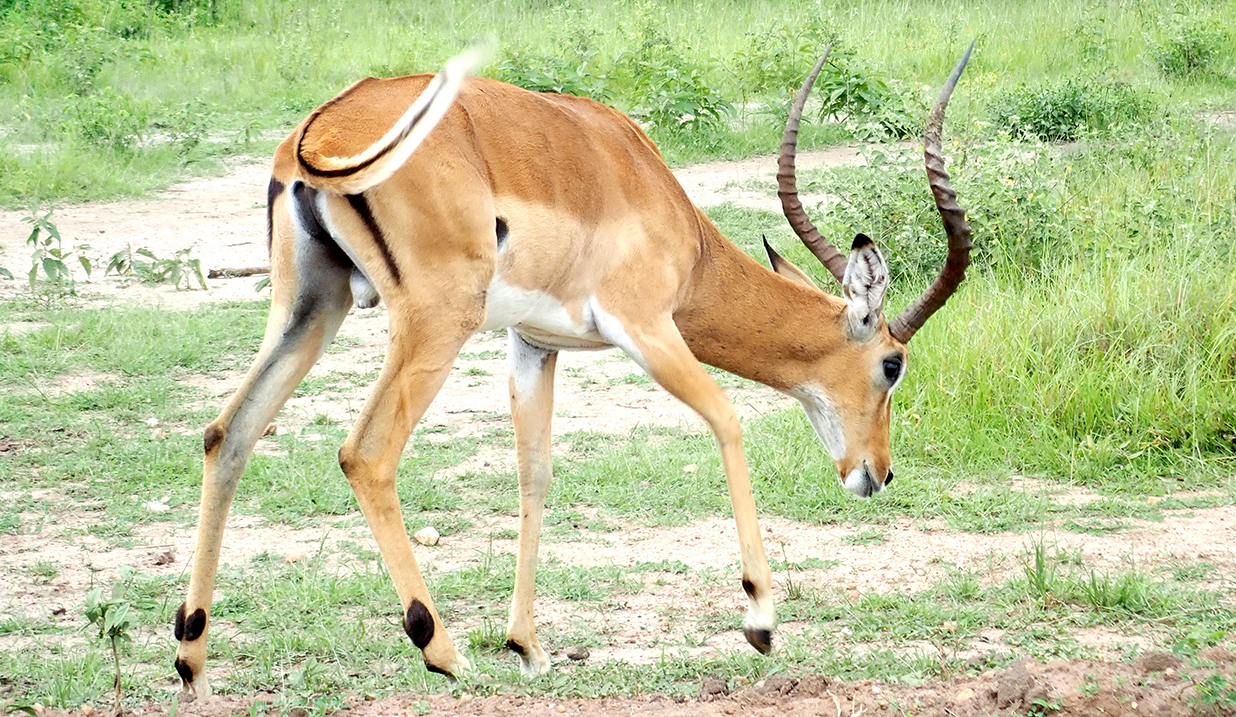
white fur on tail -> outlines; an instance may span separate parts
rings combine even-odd
[[[387,180],[404,164],[445,115],[457,97],[464,80],[492,56],[494,42],[490,41],[475,45],[447,62],[443,69],[433,78],[423,92],[385,135],[359,154],[349,157],[322,157],[315,159],[306,179],[310,187],[319,184],[313,175],[330,175],[319,183],[328,184],[331,190],[347,194],[358,194]]]

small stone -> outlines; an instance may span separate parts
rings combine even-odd
[[[1146,504],[1153,505],[1161,502],[1162,498],[1157,496],[1151,496],[1146,498]]]
[[[945,621],[942,625],[943,630],[950,633],[955,633],[957,630],[957,626],[955,622],[951,621]]]
[[[153,560],[153,564],[157,566],[167,565],[173,563],[175,560],[175,555],[170,549],[156,555]]]
[[[590,651],[588,647],[583,645],[575,645],[566,649],[565,654],[570,660],[577,661],[585,661],[590,655]]]
[[[170,508],[168,504],[161,500],[153,500],[146,503],[144,507],[149,511],[159,513],[168,511]]]
[[[148,427],[153,428],[157,427],[160,423],[159,419],[153,417],[145,419],[145,423]]]
[[[440,539],[440,534],[433,526],[427,526],[417,531],[413,537],[419,543],[426,546],[433,546],[438,544]]]
[[[285,559],[288,564],[293,564],[308,557],[308,553],[303,550],[297,550],[289,553]]]
[[[169,437],[165,429],[159,428],[155,428],[150,435],[150,441],[160,441],[165,440]]]
[[[559,704],[556,709],[558,713],[563,713],[567,710],[566,709],[564,705]]]
[[[271,423],[266,426],[263,432],[263,437],[268,436],[277,435],[279,427],[276,423]]]
[[[307,717],[308,713],[306,709],[301,707],[294,707],[288,711],[289,717]]]
[[[83,704],[80,708],[80,712],[83,717],[92,717],[96,712],[92,706],[87,704]]]
[[[971,700],[975,698],[975,693],[973,689],[967,688],[962,690],[957,694],[956,699],[959,702],[963,702]]]
[[[703,679],[701,683],[700,694],[700,698],[710,698],[727,694],[728,690],[726,683],[719,678],[710,676]]]
[[[685,473],[693,473],[697,472],[698,468],[697,464],[688,464],[683,467],[682,471]]]
[[[732,681],[735,687],[741,687],[745,686],[749,684],[749,679],[742,675],[734,677]]]

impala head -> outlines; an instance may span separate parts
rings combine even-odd
[[[790,391],[801,401],[813,425],[837,465],[845,488],[862,497],[870,497],[893,480],[889,439],[891,396],[907,371],[907,343],[924,322],[945,303],[963,279],[972,245],[964,211],[957,205],[941,153],[941,130],[948,99],[974,47],[972,43],[941,91],[925,125],[924,148],[928,181],[945,229],[949,251],[941,273],[931,286],[889,323],[883,317],[883,303],[889,280],[888,266],[875,243],[862,233],[855,238],[848,259],[824,238],[809,219],[798,198],[795,174],[796,139],[802,110],[813,83],[827,60],[828,52],[819,61],[795,98],[783,137],[778,175],[780,196],[785,214],[798,236],[840,283],[845,304],[825,319],[821,329],[843,337],[838,347],[812,362],[803,384]],[[814,288],[812,280],[765,244],[774,272]]]

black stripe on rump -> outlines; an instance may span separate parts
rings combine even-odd
[[[275,200],[285,189],[285,185],[278,180],[272,177],[268,185],[266,213],[267,227],[268,251],[268,257],[273,244],[273,204]]]
[[[340,271],[344,276],[354,268],[354,264],[325,228],[316,203],[318,191],[298,181],[292,184],[291,195],[296,205],[296,212],[312,246],[297,250],[297,281],[310,285],[299,287],[291,319],[283,337],[284,341],[294,341],[298,336],[310,324],[310,320],[317,312],[324,295],[321,290],[312,286],[317,274],[323,272]]]
[[[363,221],[382,255],[384,261],[397,286],[401,284],[401,275],[381,229],[374,217],[367,200],[362,193],[352,195],[346,195],[347,200]]]
[[[312,126],[325,110],[345,97],[347,93],[342,94],[333,99],[314,112],[307,121],[298,141],[296,151],[297,159],[305,170],[310,174],[318,177],[329,178],[351,175],[370,166],[382,158],[403,141],[423,118],[447,83],[443,81],[435,90],[429,101],[419,111],[401,133],[371,158],[351,167],[333,170],[327,170],[314,167],[303,155],[303,143]]]

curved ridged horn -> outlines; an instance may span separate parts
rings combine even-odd
[[[947,239],[948,253],[940,274],[922,295],[900,313],[889,325],[891,336],[904,343],[908,342],[929,317],[945,304],[965,276],[965,271],[970,262],[969,254],[972,247],[971,230],[965,219],[965,211],[956,203],[956,193],[951,187],[941,152],[941,133],[946,108],[952,92],[969,58],[974,46],[972,42],[939,94],[929,116],[924,135],[924,155],[929,184],[942,220]]]
[[[807,98],[832,49],[831,43],[805,81],[794,99],[784,132],[779,156],[777,177],[779,186],[778,195],[782,204],[783,212],[792,228],[807,247],[829,270],[840,283],[843,279],[847,263],[846,257],[824,238],[809,218],[799,199],[796,183],[795,163],[797,139],[802,112]]]

